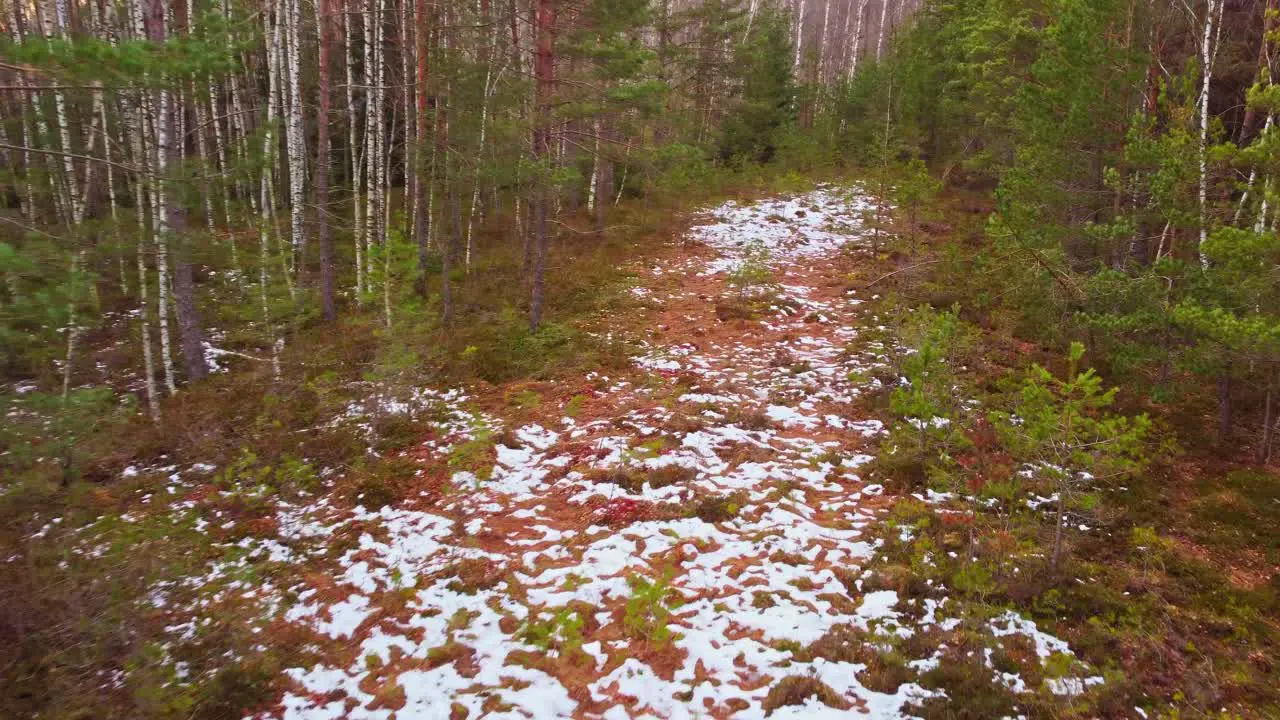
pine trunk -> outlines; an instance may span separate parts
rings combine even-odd
[[[431,218],[430,205],[427,194],[432,182],[427,154],[429,118],[428,74],[429,70],[428,42],[431,32],[424,26],[428,19],[427,0],[415,0],[415,16],[416,88],[415,160],[414,204],[417,209],[414,215],[414,237],[417,250],[417,271],[416,290],[421,297],[427,297],[428,250]]]
[[[318,73],[317,156],[315,176],[315,187],[317,211],[317,231],[320,255],[320,285],[322,313],[328,323],[336,322],[336,311],[334,295],[334,267],[332,233],[329,217],[330,140],[329,135],[330,109],[331,17],[330,0],[318,0],[317,11],[317,21],[319,38],[318,57]]]
[[[550,170],[546,165],[550,164],[551,105],[554,88],[554,37],[556,18],[555,0],[537,0],[536,13],[537,46],[535,66],[537,97],[532,145],[535,162],[542,166],[540,170],[545,176]],[[536,180],[533,214],[534,250],[530,318],[531,329],[535,331],[541,326],[543,312],[546,255],[548,246],[548,226],[551,197],[548,178],[541,177]]]

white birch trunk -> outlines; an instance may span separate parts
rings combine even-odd
[[[141,102],[133,102],[123,116],[129,126],[126,131],[129,137],[133,163],[142,170],[135,177],[134,188],[137,228],[136,262],[139,290],[139,314],[143,360],[143,370],[149,414],[153,422],[157,423],[161,421],[160,394],[157,387],[156,376],[157,372],[151,334],[150,296],[147,277],[148,273],[145,260],[148,231],[146,213],[150,196],[149,186],[155,182],[150,173],[150,151],[145,140],[147,127],[146,116],[150,91],[139,91]],[[137,3],[132,1],[128,4],[133,35],[136,39],[143,34],[141,11]]]
[[[287,55],[287,65],[289,100],[288,105],[288,122],[286,126],[286,137],[289,165],[292,252],[296,270],[300,273],[304,262],[306,243],[305,218],[305,187],[307,164],[304,133],[300,59],[301,54],[299,29],[300,19],[300,0],[284,0]]]
[[[864,18],[866,6],[869,0],[860,0],[857,4],[857,17],[856,28],[853,37],[853,43],[849,71],[851,78],[856,72],[862,43]]]
[[[882,51],[889,0],[881,0],[881,15],[877,34],[876,55],[877,63],[882,59]]]
[[[376,231],[375,224],[380,215],[377,209],[378,159],[381,153],[377,144],[378,128],[382,121],[377,96],[378,75],[376,53],[377,27],[380,23],[380,14],[376,11],[378,0],[366,0],[364,31],[364,60],[366,92],[365,167],[367,179],[363,240],[365,258],[371,263],[370,253]],[[366,282],[366,292],[370,289]]]
[[[818,82],[824,82],[825,78],[826,62],[825,64],[826,43],[829,25],[829,17],[831,5],[834,0],[824,0],[824,7],[823,20],[819,39],[817,65],[817,78]]]
[[[348,9],[344,3],[343,21],[345,26],[343,36],[345,64],[347,111],[348,121],[348,147],[353,195],[353,233],[356,258],[356,279],[355,290],[357,303],[360,303],[365,289],[364,226],[362,210],[363,170],[359,148],[355,94],[355,78],[354,67],[356,58],[353,31]]]
[[[270,102],[275,103],[274,110],[271,114],[273,118],[284,118],[287,100],[286,85],[288,80],[284,76],[286,70],[285,25],[287,18],[286,0],[278,0],[275,11],[272,40],[269,50],[269,84]],[[281,264],[283,280],[291,299],[296,299],[296,290],[293,280],[293,245],[284,246],[283,239],[285,235],[282,229],[278,209],[275,170],[279,169],[277,162],[279,147],[278,140],[273,138],[270,148],[270,161],[267,165],[268,191],[271,203],[267,206],[273,231],[271,237]],[[283,185],[283,171],[279,180]]]
[[[155,364],[151,338],[151,327],[147,273],[145,261],[145,226],[143,222],[143,206],[139,205],[138,209],[140,233],[138,239],[136,258],[139,288],[139,311],[144,367],[144,378],[149,414],[153,422],[158,423],[161,419],[161,412],[155,376]],[[142,193],[142,184],[140,180],[137,184],[138,193]]]
[[[170,137],[168,92],[163,89],[145,95],[150,125],[150,135],[157,140],[148,151],[150,166],[153,170],[150,186],[150,195],[152,215],[152,237],[156,252],[157,279],[158,291],[157,308],[158,326],[161,344],[161,358],[166,388],[171,395],[177,392],[172,353],[172,344],[169,323],[169,303],[168,236],[166,191],[164,177],[167,171],[167,156]]]
[[[382,201],[382,225],[383,279],[382,285],[385,325],[389,331],[392,326],[392,313],[391,294],[392,282],[391,275],[392,247],[390,241],[390,205],[384,193]],[[381,165],[382,178],[379,184],[385,194],[389,184],[388,180],[391,150],[390,143],[387,141]],[[391,130],[389,139],[395,137],[395,113],[393,108],[391,118]]]
[[[270,235],[272,227],[272,210],[274,203],[271,180],[271,168],[274,157],[274,128],[277,115],[278,79],[279,65],[276,61],[277,53],[268,45],[268,80],[269,92],[263,139],[263,153],[264,162],[260,182],[259,283],[259,297],[264,324],[273,353],[273,362],[278,369],[279,344],[271,316],[268,291],[270,256]],[[265,34],[270,44],[272,36],[279,40],[279,17],[277,16],[273,33],[270,14],[264,14],[264,20],[268,25]]]
[[[479,139],[479,148],[477,152],[477,160],[474,175],[473,191],[470,210],[467,220],[465,262],[466,272],[470,273],[473,242],[473,227],[478,207],[480,192],[480,181],[481,167],[486,141],[486,134],[489,103],[497,84],[496,78],[491,85],[492,55],[490,55],[486,70],[484,95],[482,100]]]
[[[597,199],[596,187],[598,182],[599,166],[600,140],[599,138],[601,125],[598,117],[594,123],[594,132],[595,136],[593,149],[592,162],[592,172],[590,178],[588,190],[588,212],[594,212]]]
[[[46,166],[55,208],[55,214],[60,221],[69,225],[71,221],[71,212],[65,186],[58,181],[59,175],[55,155],[44,153],[43,158]],[[35,134],[30,143],[29,147],[43,147],[51,137],[42,99],[43,93],[39,91],[33,91],[29,95],[32,101],[35,119]],[[51,10],[37,3],[32,6],[36,14],[36,21],[40,26],[38,31],[47,40],[52,40]],[[20,12],[24,4],[19,3],[15,5],[15,12]],[[39,86],[38,81],[32,86]]]
[[[70,136],[70,128],[68,120],[65,94],[60,90],[54,90],[56,121],[61,148],[64,154],[62,160],[71,212],[70,221],[73,228],[78,227],[83,221],[85,213],[85,202],[77,181],[74,161],[71,156],[74,151]],[[45,18],[46,23],[53,22],[53,28],[46,28],[46,38],[51,39],[55,36],[66,39],[68,24],[68,0],[54,0],[54,19]]]
[[[748,38],[754,23],[754,19],[757,13],[759,0],[751,0],[748,11],[748,21],[745,28],[742,41],[745,44]]]
[[[798,72],[800,65],[802,53],[805,9],[805,0],[799,0],[796,22],[797,27],[794,58],[793,65],[793,73]]]
[[[413,237],[415,203],[410,198],[417,199],[413,187],[417,181],[417,174],[413,172],[414,166],[415,129],[417,120],[414,101],[417,85],[415,81],[414,45],[410,33],[415,26],[410,24],[409,4],[413,0],[400,0],[400,48],[402,88],[401,97],[404,117],[402,139],[402,162],[404,181],[404,200],[405,238]]]
[[[1216,50],[1214,38],[1215,15],[1221,15],[1224,0],[1207,0],[1207,11],[1201,46],[1202,84],[1200,96],[1199,173],[1199,244],[1198,250],[1202,266],[1207,267],[1209,262],[1202,252],[1208,235],[1207,203],[1208,199],[1208,164],[1207,160],[1210,92],[1210,87],[1213,71],[1213,61]]]
[[[157,140],[154,150],[156,158],[153,165],[156,176],[151,185],[153,241],[156,249],[156,259],[158,278],[158,318],[165,383],[170,394],[176,393],[175,371],[173,365],[171,336],[169,324],[169,304],[168,240],[167,209],[163,176],[167,169],[165,156],[169,138],[164,118],[168,111],[168,94],[161,90],[155,104],[158,109],[153,117],[153,132]]]

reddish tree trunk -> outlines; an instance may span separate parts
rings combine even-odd
[[[1270,44],[1269,39],[1273,26],[1273,13],[1277,8],[1277,0],[1267,0],[1263,15],[1263,30],[1258,59],[1258,66],[1263,75],[1269,80],[1271,76],[1270,67]],[[1238,141],[1241,145],[1247,142],[1252,135],[1257,121],[1257,107],[1250,106],[1246,110],[1241,126]]]
[[[428,31],[426,27],[428,15],[426,0],[415,0],[415,19],[418,24],[415,35],[417,96],[416,151],[415,165],[416,179],[414,186],[418,211],[415,217],[414,233],[418,255],[418,272],[417,291],[424,298],[427,293],[427,255],[431,218],[428,209],[427,192],[432,180],[427,174],[426,150],[428,146],[429,107],[427,83],[428,71]]]
[[[537,103],[532,142],[535,162],[544,165],[550,162],[551,97],[554,89],[554,32],[556,7],[553,0],[537,0],[536,15],[537,45],[535,61],[535,74],[537,82]],[[547,231],[550,197],[547,178],[538,178],[534,208],[535,251],[530,316],[530,327],[536,331],[540,325],[543,312],[545,263],[548,239]],[[541,172],[546,173],[547,168],[543,167]]]
[[[439,169],[440,186],[448,190],[449,184],[448,138],[449,128],[447,86],[445,93],[435,98],[436,120],[436,164]],[[453,249],[450,234],[445,233],[441,248],[442,264],[441,281],[441,315],[443,324],[448,325],[452,322],[452,297],[451,280]],[[434,44],[438,51],[443,46],[440,27],[442,17],[438,14],[434,16],[435,22],[433,32],[435,39]]]
[[[328,219],[330,147],[329,131],[330,113],[330,57],[332,37],[330,0],[318,0],[319,25],[318,78],[319,112],[317,127],[317,163],[315,179],[318,225],[318,238],[320,249],[320,278],[322,309],[325,320],[331,323],[336,320],[336,310],[334,298],[334,268],[331,226]]]

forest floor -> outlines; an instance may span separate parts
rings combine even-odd
[[[257,718],[707,717],[901,717],[947,693],[934,679],[949,672],[947,655],[961,649],[1000,692],[1073,695],[1103,681],[1062,642],[1011,610],[970,614],[933,580],[909,579],[879,550],[911,541],[912,531],[889,520],[895,498],[859,477],[885,430],[862,397],[898,380],[887,363],[894,341],[876,314],[877,297],[862,297],[849,280],[871,242],[862,222],[873,201],[856,187],[822,186],[808,194],[708,208],[689,231],[635,267],[634,309],[608,320],[613,332],[631,334],[646,348],[627,371],[589,372],[575,382],[513,384],[462,389],[417,388],[407,395],[371,394],[331,422],[363,429],[395,416],[412,424],[421,440],[394,458],[404,470],[399,493],[369,479],[353,498],[328,479],[315,491],[253,510],[255,486],[194,479],[213,468],[187,468],[172,476],[165,511],[190,530],[218,539],[216,559],[154,586],[149,600],[177,648],[233,617],[274,658],[275,693]],[[183,682],[187,664],[174,657],[174,682]]]
[[[40,432],[27,453],[39,456],[26,472],[0,482],[0,716],[295,720],[449,718],[1073,718],[1278,717],[1274,667],[1280,660],[1280,536],[1272,510],[1280,500],[1280,472],[1211,453],[1194,400],[1167,408],[1121,392],[1126,412],[1149,412],[1187,449],[1158,456],[1142,472],[1096,487],[1097,507],[1071,520],[1063,564],[1050,568],[1052,488],[1029,481],[1001,496],[900,463],[895,450],[923,424],[891,412],[923,319],[959,305],[971,340],[949,361],[961,428],[984,446],[983,418],[1004,406],[1030,361],[1058,367],[1062,355],[1018,332],[1020,314],[979,302],[999,268],[980,270],[989,197],[957,192],[929,209],[938,222],[907,225],[857,184],[818,185],[795,174],[691,214],[621,207],[616,233],[564,232],[552,249],[554,321],[531,333],[520,314],[520,257],[501,259],[467,277],[457,306],[470,315],[458,328],[433,327],[429,304],[403,309],[392,332],[375,315],[296,331],[277,378],[264,363],[230,353],[215,376],[166,399],[163,424],[135,414],[76,436],[73,480],[42,438],[39,406],[20,410]],[[131,383],[127,314],[119,313],[99,335],[93,370]],[[226,347],[261,357],[258,334],[216,336]]]

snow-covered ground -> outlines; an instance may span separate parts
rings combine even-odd
[[[426,468],[445,466],[452,450],[485,434],[497,439],[483,468],[451,469],[450,492],[417,496],[380,509],[352,508],[331,497],[277,508],[274,536],[253,535],[238,541],[238,560],[218,563],[182,585],[210,589],[195,605],[174,605],[169,587],[157,588],[152,601],[174,611],[174,636],[192,633],[229,593],[250,598],[260,610],[255,626],[266,646],[281,629],[310,638],[282,679],[283,697],[263,718],[604,718],[765,717],[765,699],[787,676],[815,677],[840,696],[841,708],[815,698],[773,709],[772,718],[908,717],[910,701],[935,693],[908,681],[889,693],[867,688],[867,664],[818,657],[803,650],[824,637],[854,629],[885,642],[959,624],[938,592],[921,601],[865,585],[879,545],[868,532],[892,501],[858,476],[884,428],[855,410],[858,395],[877,386],[887,347],[860,334],[869,323],[858,298],[823,272],[833,258],[861,242],[861,214],[873,205],[855,188],[824,188],[793,198],[710,209],[711,220],[690,233],[701,249],[651,268],[635,295],[657,308],[647,348],[631,372],[583,377],[581,399],[545,409],[543,420],[509,427],[472,409],[462,392],[424,390],[407,401],[373,397],[334,421],[362,425],[370,413],[424,414],[442,426],[412,456]],[[718,322],[710,292],[723,287],[725,273],[763,246],[778,301],[759,322]],[[1043,658],[1071,649],[1012,612],[989,623],[993,636],[1022,635]],[[1099,681],[1083,674],[1055,681],[1065,694]],[[927,669],[938,662],[938,652],[911,659],[913,668]],[[237,578],[250,561],[259,567],[257,583]],[[1023,679],[991,670],[996,679],[1018,689]]]

